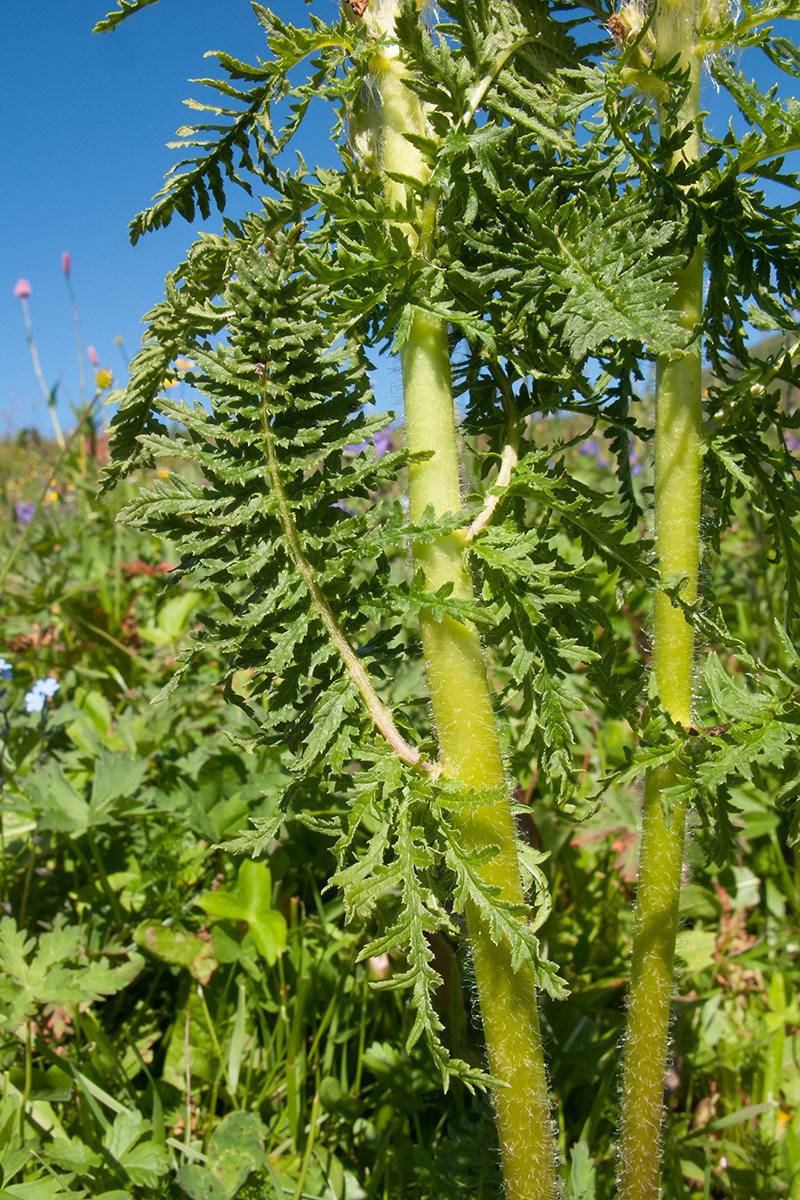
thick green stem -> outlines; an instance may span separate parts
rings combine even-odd
[[[508,945],[496,945],[476,910],[468,909],[466,914],[491,1073],[506,1085],[494,1096],[507,1200],[549,1200],[558,1194],[548,1089],[533,981],[527,970],[513,972]],[[507,785],[482,650],[476,630],[449,617],[439,622],[423,612],[421,619],[422,643],[442,762],[448,774],[476,790]],[[431,459],[415,464],[410,471],[410,508],[412,520],[418,519],[429,504],[439,516],[460,506],[458,467],[446,332],[440,323],[417,315],[402,356],[407,441],[411,451],[433,451]],[[508,800],[480,809],[462,823],[465,845],[472,848],[496,845],[499,853],[483,868],[483,878],[499,888],[503,899],[520,904],[523,898],[513,822]],[[471,581],[463,565],[463,538],[456,533],[435,543],[415,546],[415,562],[422,568],[432,589],[450,581],[457,596],[471,596]]]
[[[623,1200],[654,1200],[658,1197],[663,1094],[685,834],[685,806],[676,804],[667,820],[662,802],[663,791],[678,781],[678,768],[669,766],[649,772],[646,780],[623,1083],[620,1152],[620,1195]],[[682,574],[687,578],[683,598],[690,602],[696,598],[699,557],[699,527],[702,473],[701,343],[696,338],[685,353],[662,358],[657,367],[655,505],[655,538],[662,580]],[[688,727],[691,723],[694,643],[693,629],[663,591],[657,591],[654,602],[653,667],[660,701],[673,720]],[[678,119],[683,127],[696,121],[699,109],[699,60],[694,52],[698,19],[696,0],[663,5],[654,22],[658,59],[665,63],[678,54],[690,73],[690,88]],[[702,316],[703,256],[698,247],[676,278],[672,306],[689,332],[695,330]],[[698,157],[698,140],[694,131],[680,153],[687,162]]]
[[[534,982],[529,970],[513,971],[508,944],[496,945],[478,911],[468,907],[466,914],[491,1073],[504,1085],[496,1091],[495,1101],[507,1200],[554,1200],[558,1193],[555,1149]],[[448,774],[474,789],[503,788],[506,798],[463,819],[464,844],[470,848],[497,847],[497,853],[481,871],[485,880],[499,888],[503,899],[519,905],[524,899],[505,773],[482,649],[476,629],[449,617],[439,622],[424,611],[421,617],[422,642],[442,765]],[[461,506],[455,421],[446,330],[442,323],[418,311],[401,352],[407,444],[412,453],[428,452],[431,456],[412,465],[408,476],[411,521],[419,520],[429,505],[438,517]],[[393,46],[375,54],[374,69],[381,102],[380,160],[384,169],[425,181],[428,165],[404,134],[428,132],[419,101],[405,85],[403,67]],[[414,557],[432,590],[452,583],[456,597],[471,597],[473,584],[462,560],[466,537],[460,532],[430,543],[414,545]],[[392,0],[374,0],[369,14],[376,33],[392,33]],[[419,224],[401,223],[412,249],[424,250],[429,237],[424,214]],[[386,193],[396,204],[406,203],[405,185],[389,180]]]

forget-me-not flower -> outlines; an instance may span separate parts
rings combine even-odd
[[[36,680],[31,690],[24,697],[26,713],[42,712],[46,700],[53,697],[61,685],[54,679],[49,677],[43,680]]]
[[[0,657],[0,678],[5,679],[11,679],[13,674],[13,666],[5,660],[5,658]]]

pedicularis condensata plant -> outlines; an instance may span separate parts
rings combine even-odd
[[[268,819],[230,848],[258,855],[269,849],[287,814],[333,836],[346,908],[374,931],[363,957],[394,950],[406,967],[378,986],[409,988],[417,1012],[409,1043],[424,1035],[443,1078],[493,1086],[508,1200],[550,1200],[560,1188],[535,989],[562,998],[566,989],[536,936],[551,907],[540,856],[516,836],[513,786],[530,771],[567,812],[574,808],[573,729],[588,694],[631,728],[636,750],[596,784],[646,782],[620,1129],[619,1193],[630,1200],[659,1194],[659,1135],[686,817],[690,807],[709,853],[724,858],[735,839],[726,787],[759,760],[783,762],[796,734],[800,663],[792,639],[797,603],[797,484],[784,433],[800,422],[782,406],[782,388],[797,382],[796,309],[800,262],[796,207],[765,199],[766,186],[794,200],[784,155],[800,146],[800,106],[760,91],[743,70],[742,50],[796,77],[800,54],[769,22],[800,14],[797,0],[731,9],[715,0],[664,0],[611,14],[591,4],[450,0],[420,12],[413,0],[352,0],[339,15],[314,4],[302,29],[253,4],[267,44],[255,67],[218,53],[223,80],[208,80],[203,122],[178,134],[188,155],[132,229],[132,238],[223,202],[233,184],[258,194],[253,213],[200,238],[167,282],[114,421],[115,476],[154,459],[189,460],[200,474],[160,480],[126,511],[127,520],[176,541],[184,556],[177,576],[210,593],[201,639],[225,663],[227,695],[253,717],[255,737],[286,748],[287,780]],[[786,583],[778,659],[762,663],[730,635],[715,608],[713,567],[740,498],[757,509]],[[488,1051],[488,1076],[445,1050],[435,1003],[434,934],[458,938],[465,920]],[[400,355],[405,447],[376,457],[371,439],[391,418],[370,412],[370,354],[385,347]],[[616,465],[598,491],[571,473],[542,416],[570,413],[587,438],[600,428]],[[621,654],[614,624],[631,587],[652,591],[652,669]],[[283,152],[326,102],[340,168],[290,168]],[[178,354],[196,364],[184,376],[207,400],[190,406],[158,394]],[[633,485],[629,454],[632,435],[655,444],[653,496]],[[715,106],[725,94],[747,123],[743,137],[701,110],[702,79]],[[427,692],[394,687],[421,648]],[[97,27],[105,31],[153,0],[126,0]],[[699,591],[701,511],[709,568]],[[655,424],[643,384],[655,365]],[[752,348],[764,332],[778,334],[768,356]],[[404,578],[396,566],[407,544],[414,562]]]

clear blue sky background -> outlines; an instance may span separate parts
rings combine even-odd
[[[50,386],[60,380],[58,414],[65,428],[74,423],[69,402],[79,401],[78,369],[72,318],[61,266],[62,251],[69,251],[84,345],[93,345],[119,381],[125,365],[115,338],[122,337],[131,358],[139,345],[142,315],[160,298],[165,274],[181,260],[202,222],[200,217],[189,227],[182,219],[130,246],[127,227],[130,219],[150,202],[177,153],[164,147],[179,126],[193,120],[182,100],[201,96],[203,89],[187,80],[219,73],[215,61],[202,58],[205,50],[225,50],[248,61],[267,54],[265,35],[247,0],[164,0],[136,14],[110,34],[92,35],[94,23],[115,7],[115,0],[26,0],[3,6],[4,67],[0,77],[0,133],[7,180],[0,194],[0,434],[30,425],[51,433],[49,414],[31,365],[20,302],[12,293],[18,277],[27,277],[33,290],[29,302],[44,376]],[[300,25],[308,21],[302,0],[273,0],[273,10]],[[230,193],[230,212],[243,211],[248,197],[237,189]],[[337,0],[316,0],[316,11],[336,13]],[[306,149],[331,155],[323,145]],[[218,227],[220,219],[212,214],[210,227]]]
[[[115,6],[115,0],[23,0],[4,5],[3,33],[6,50],[0,82],[0,123],[7,182],[0,193],[0,381],[0,434],[28,426],[50,432],[49,415],[31,366],[19,300],[12,293],[17,278],[26,277],[33,288],[30,304],[44,375],[50,386],[59,381],[59,416],[65,427],[72,425],[70,403],[79,401],[78,374],[72,321],[61,265],[62,251],[70,251],[84,345],[92,344],[118,380],[124,376],[124,361],[114,339],[121,337],[130,357],[139,345],[142,315],[159,299],[165,273],[181,260],[201,219],[189,227],[178,217],[167,230],[150,234],[131,248],[126,227],[134,214],[147,205],[177,154],[165,148],[177,127],[193,119],[181,100],[203,92],[187,80],[214,73],[215,61],[202,59],[204,51],[218,48],[250,61],[266,52],[266,40],[247,0],[163,0],[131,18],[110,34],[92,35],[93,24]],[[384,407],[398,407],[397,369],[383,367],[375,380],[379,401]],[[272,0],[275,11],[298,24],[306,23],[303,0]],[[303,146],[309,162],[330,158],[330,149],[322,142]],[[327,18],[337,0],[315,0],[315,11]],[[765,86],[763,55],[751,62]],[[706,107],[722,103],[707,83]],[[231,193],[231,212],[247,203]],[[792,81],[783,76],[782,91],[788,95]],[[719,112],[721,126],[728,113]]]

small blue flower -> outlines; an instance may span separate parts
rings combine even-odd
[[[26,712],[30,713],[41,712],[47,699],[52,698],[59,689],[60,685],[55,679],[49,677],[43,680],[36,680],[31,690],[24,697]]]
[[[20,525],[26,525],[30,523],[35,513],[36,505],[32,502],[21,501],[16,504],[15,508],[17,519]]]
[[[13,674],[13,666],[4,659],[6,658],[0,658],[0,678],[7,679],[11,679]]]

